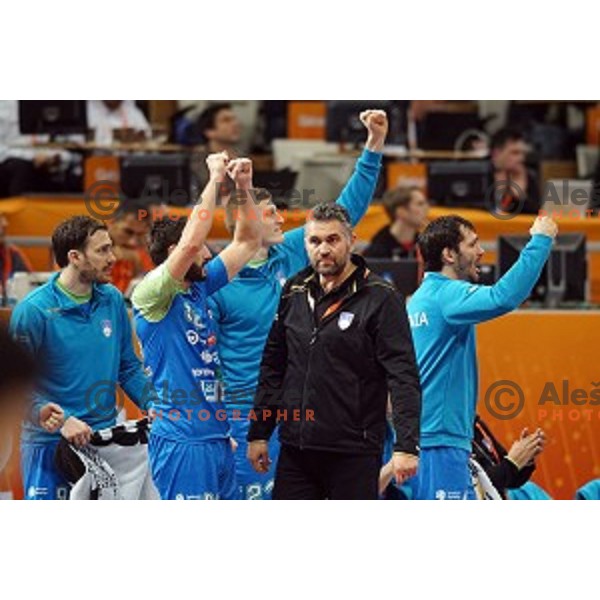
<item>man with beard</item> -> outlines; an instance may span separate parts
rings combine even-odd
[[[350,252],[356,238],[352,231],[348,212],[338,204],[322,204],[315,207],[305,227],[305,244],[311,266],[291,278],[284,287],[279,307],[264,350],[258,387],[254,403],[256,415],[250,426],[248,455],[256,471],[265,472],[269,467],[268,440],[279,420],[281,448],[276,470],[273,499],[377,499],[379,474],[386,429],[386,408],[389,394],[396,438],[392,460],[393,471],[399,483],[414,475],[417,467],[420,403],[419,377],[403,299],[392,285],[369,271],[363,258]]]
[[[271,499],[274,468],[256,473],[247,459],[246,439],[249,426],[249,417],[258,381],[261,358],[286,279],[309,265],[309,259],[304,244],[304,226],[282,233],[284,218],[277,209],[267,190],[257,190],[256,197],[260,208],[262,239],[261,247],[248,264],[230,284],[211,297],[209,302],[217,323],[225,389],[225,400],[234,436],[240,447],[235,455],[237,479],[244,499]],[[347,209],[352,225],[356,225],[366,212],[373,195],[381,168],[382,152],[388,129],[388,120],[385,111],[367,110],[358,115],[367,133],[365,147],[348,182],[336,202]],[[276,432],[269,439],[269,457],[275,464],[280,450]],[[234,207],[231,203],[227,209],[227,226],[230,231],[235,231]]]
[[[426,270],[424,281],[408,303],[409,318],[421,377],[423,404],[421,419],[421,459],[413,496],[417,499],[475,499],[468,468],[476,410],[478,376],[474,325],[505,314],[517,308],[530,294],[550,253],[557,230],[557,224],[548,217],[537,217],[530,231],[532,237],[511,269],[493,286],[477,285],[480,274],[480,263],[484,253],[472,223],[458,216],[444,216],[430,223],[418,239]]]
[[[159,398],[155,405],[155,416],[149,446],[149,453],[154,481],[162,499],[232,499],[238,496],[229,426],[221,398],[220,366],[215,325],[207,305],[208,298],[226,284],[260,248],[260,233],[255,203],[251,197],[252,179],[251,163],[247,158],[229,161],[225,153],[210,155],[207,159],[210,179],[200,201],[187,220],[167,220],[156,222],[151,233],[150,254],[157,268],[148,274],[136,288],[132,297],[137,333],[143,347],[146,366],[153,380]],[[236,185],[238,221],[233,242],[213,259],[205,243],[211,227],[217,192],[228,173]]]
[[[131,399],[143,409],[147,408],[150,384],[133,349],[131,326],[122,295],[109,283],[115,259],[112,242],[104,224],[86,216],[75,216],[60,224],[53,233],[52,243],[55,259],[61,270],[46,283],[32,292],[17,305],[12,315],[10,326],[12,335],[29,349],[40,367],[39,381],[27,419],[22,427],[21,456],[24,488],[27,499],[67,499],[68,484],[55,468],[53,458],[60,434],[77,447],[88,443],[93,430],[115,426],[116,417],[116,384],[120,385]]]

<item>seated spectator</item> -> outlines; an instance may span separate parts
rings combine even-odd
[[[238,155],[237,147],[241,138],[241,124],[230,103],[213,103],[201,112],[197,120],[199,132],[204,140],[205,146],[203,151],[195,153],[192,160],[192,170],[194,178],[194,187],[199,191],[204,189],[209,179],[209,175],[206,163],[206,157],[210,154],[226,151],[232,159]]]
[[[61,160],[58,154],[25,147],[33,142],[30,136],[20,135],[18,113],[18,101],[5,100],[0,102],[0,198],[16,196],[38,189],[39,185],[39,179],[44,177],[50,169],[56,167]]]
[[[383,205],[390,220],[391,224],[380,230],[373,238],[370,245],[364,252],[364,256],[368,258],[391,258],[395,259],[414,258],[416,254],[416,243],[418,232],[426,224],[429,208],[428,201],[422,192],[416,187],[399,187],[385,193],[383,200]]]
[[[523,134],[516,130],[508,129],[501,129],[491,139],[490,185],[497,184],[496,207],[503,212],[510,213],[515,211],[522,204],[521,214],[537,214],[541,207],[539,180],[535,172],[527,168],[526,163],[527,146]],[[508,182],[505,186],[498,182]]]
[[[32,268],[27,258],[19,248],[6,242],[6,229],[8,222],[4,214],[0,213],[0,272],[1,276],[0,285],[0,289],[1,297],[4,299],[6,292],[6,284],[13,275],[17,272],[31,272]]]
[[[132,100],[90,100],[87,104],[88,129],[94,130],[94,139],[96,143],[110,145],[114,139],[114,130],[130,130],[132,139],[136,141],[150,138],[152,132],[149,124],[143,113]]]
[[[527,429],[523,430],[518,440],[513,443],[509,452],[503,447],[480,417],[476,415],[473,445],[473,458],[486,473],[491,483],[500,496],[506,499],[508,490],[520,488],[530,479],[535,469],[535,459],[544,449],[546,440],[544,432],[540,429],[530,434]]]
[[[132,280],[148,272],[154,268],[148,252],[148,242],[147,238],[151,227],[151,209],[147,205],[131,201],[122,203],[119,207],[111,221],[106,224],[114,245],[113,250],[117,260],[112,270],[112,284],[125,294]]]

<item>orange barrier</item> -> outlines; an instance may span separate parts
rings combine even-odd
[[[539,461],[533,479],[554,497],[562,499],[572,498],[576,490],[587,481],[600,477],[600,378],[597,366],[596,354],[600,331],[600,313],[576,311],[520,311],[478,326],[478,347],[480,370],[480,389],[479,412],[508,450],[524,426],[531,431],[541,426],[548,434],[548,445]],[[509,384],[504,383],[491,390],[494,383],[502,381],[515,382],[523,392],[524,408],[513,418],[504,420],[493,415],[508,416],[518,407],[517,390],[507,391]],[[486,403],[486,393],[489,389],[490,393]]]
[[[77,214],[88,214],[83,198],[74,197],[25,197],[0,201],[0,212],[7,214],[9,221],[8,234],[15,236],[51,236],[53,230],[60,221]],[[434,206],[430,213],[430,219],[452,213],[460,214],[474,223],[482,242],[495,242],[500,234],[527,234],[533,220],[533,216],[519,216],[507,221],[495,218],[486,211],[467,209],[449,209]],[[355,229],[359,240],[369,241],[388,221],[382,206],[377,204],[370,207],[367,213]],[[560,218],[559,222],[560,232],[580,232],[585,233],[589,242],[600,242],[600,218],[579,219],[575,218]],[[600,303],[600,253],[589,253],[590,300]],[[52,268],[52,262],[49,250],[42,248],[23,248],[35,270],[47,270]],[[225,239],[229,237],[224,224],[224,211],[217,208],[211,233],[212,239]],[[302,210],[285,212],[286,223],[283,227],[287,230],[300,226],[304,223],[306,212]],[[190,213],[187,209],[169,208],[168,215],[175,216]],[[487,252],[485,262],[495,262],[495,252]]]

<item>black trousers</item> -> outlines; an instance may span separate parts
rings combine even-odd
[[[382,464],[380,455],[347,454],[333,452],[301,449],[283,444],[278,458],[273,493],[273,500],[312,500],[323,499],[340,500],[363,499],[378,499],[378,481]]]

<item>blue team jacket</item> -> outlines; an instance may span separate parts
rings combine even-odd
[[[407,306],[422,386],[421,448],[442,447],[453,447],[471,451],[478,390],[478,374],[474,325],[510,312],[526,300],[538,279],[551,250],[552,241],[550,237],[538,234],[533,236],[512,268],[493,286],[474,285],[468,282],[450,279],[440,273],[428,272],[419,288],[412,297]]]
[[[38,426],[39,409],[48,402],[58,403],[65,412],[65,417],[74,416],[86,422],[94,430],[114,426],[116,418],[115,406],[117,402],[115,386],[118,382],[129,397],[143,409],[147,408],[147,400],[152,400],[153,390],[133,349],[131,324],[121,293],[111,285],[94,284],[91,301],[83,305],[77,305],[56,286],[58,272],[48,282],[32,292],[18,304],[12,314],[10,328],[12,335],[29,349],[40,364],[42,375],[32,403],[31,419],[23,424],[22,441],[40,443],[57,441],[60,433],[50,434]]]

